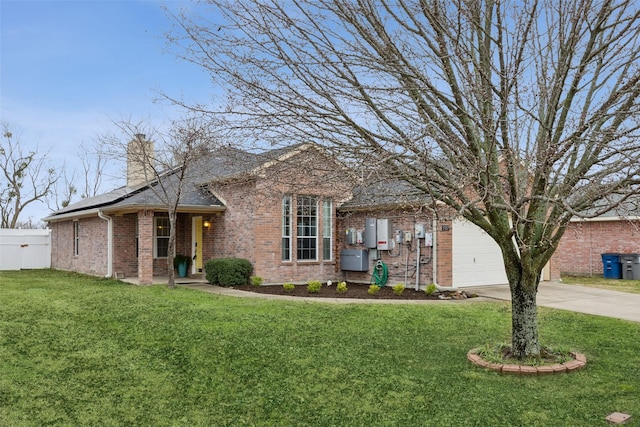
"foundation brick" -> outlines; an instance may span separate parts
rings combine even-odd
[[[518,365],[506,364],[502,366],[502,368],[501,372],[505,373],[518,374],[521,372],[521,367]]]
[[[538,374],[538,370],[537,367],[533,366],[520,366],[520,374],[523,375],[536,375]]]
[[[538,375],[553,375],[555,372],[554,368],[551,366],[539,366],[538,365],[537,370]]]

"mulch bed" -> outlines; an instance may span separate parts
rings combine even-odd
[[[338,293],[336,290],[336,282],[330,286],[323,284],[319,292],[315,293],[309,293],[306,285],[296,285],[294,290],[290,292],[285,291],[282,285],[251,286],[253,285],[234,286],[234,289],[250,292],[301,297],[328,298],[369,299],[421,300],[441,300],[464,299],[476,297],[476,295],[466,291],[450,292],[437,292],[429,296],[422,290],[417,291],[413,288],[405,288],[404,292],[400,295],[395,295],[391,286],[382,287],[376,295],[368,294],[369,284],[347,283],[347,293]]]

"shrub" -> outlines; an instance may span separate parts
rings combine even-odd
[[[404,284],[401,283],[394,285],[392,288],[394,294],[399,296],[400,295],[404,292],[405,288]]]
[[[425,293],[428,295],[433,295],[437,290],[436,284],[432,283],[428,285],[427,286],[425,289]]]
[[[220,258],[208,261],[205,265],[206,278],[208,282],[212,284],[226,287],[244,285],[249,283],[249,278],[253,269],[251,264],[248,260],[239,258]]]
[[[252,285],[255,286],[260,286],[263,282],[263,278],[259,276],[250,276],[250,280]]]
[[[343,294],[341,293],[346,293],[348,289],[347,286],[346,282],[342,281],[337,284],[336,289],[337,292]]]
[[[295,289],[295,285],[291,283],[284,283],[283,285],[283,289],[287,292],[291,292]]]
[[[307,289],[309,293],[317,293],[320,291],[321,287],[321,282],[317,280],[311,280],[307,282]]]
[[[367,291],[369,295],[377,295],[380,290],[380,287],[376,285],[372,284],[371,286],[370,284],[368,291]]]

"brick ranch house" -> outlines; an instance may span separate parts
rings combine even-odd
[[[460,219],[437,219],[433,210],[411,195],[411,189],[397,183],[354,186],[348,178],[343,165],[337,163],[312,144],[298,144],[257,154],[226,147],[204,154],[197,163],[178,207],[176,253],[193,257],[190,275],[200,276],[206,260],[223,257],[238,257],[248,259],[254,267],[253,274],[263,277],[265,283],[303,283],[309,280],[343,280],[369,282],[386,266],[389,284],[402,283],[412,287],[435,283],[441,286],[468,286],[507,283],[500,251],[496,244],[478,227]],[[128,173],[127,186],[71,205],[45,218],[51,230],[52,268],[101,276],[138,279],[141,284],[151,284],[154,276],[166,276],[168,231],[169,223],[166,209],[148,184],[135,179],[136,174]],[[557,279],[557,269],[549,267],[545,271],[543,279]]]

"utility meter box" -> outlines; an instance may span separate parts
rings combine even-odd
[[[355,229],[354,228],[350,228],[346,230],[346,243],[349,245],[353,245],[357,243],[357,234]]]
[[[377,250],[389,250],[393,249],[393,236],[391,220],[387,219],[377,219]]]
[[[365,247],[372,249],[377,249],[377,222],[376,218],[366,218],[365,222],[364,239],[364,243]]]
[[[369,270],[369,251],[365,249],[343,249],[340,254],[340,266],[342,271],[354,271],[365,272]]]
[[[424,237],[425,241],[425,246],[428,247],[432,247],[433,245],[433,233],[431,232],[426,232]]]
[[[425,237],[425,224],[415,224],[414,231],[415,231],[414,234],[416,239],[421,239]]]

